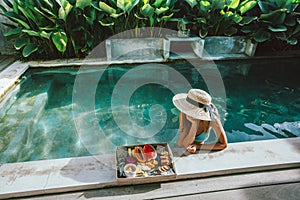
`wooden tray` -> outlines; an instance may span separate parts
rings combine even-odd
[[[121,146],[117,147],[116,152],[116,176],[117,182],[122,183],[139,183],[156,182],[170,180],[174,180],[176,177],[176,170],[174,165],[173,156],[171,149],[167,143],[154,143],[152,144],[142,144],[126,146]],[[146,156],[145,162],[141,162],[141,159],[137,159],[134,151],[136,147],[144,149],[146,145],[150,145],[155,149],[156,155],[155,159],[153,156],[148,159],[146,158],[150,156]],[[134,161],[135,158],[136,162],[135,165],[137,168],[137,172],[136,176],[132,177],[126,177],[124,170],[124,166],[130,162]],[[126,161],[126,157],[131,157],[131,158]],[[137,156],[140,158],[143,156]],[[142,153],[138,154],[141,155]]]

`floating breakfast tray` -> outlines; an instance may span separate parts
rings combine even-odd
[[[174,165],[173,156],[171,149],[167,143],[156,143],[152,144],[143,144],[127,146],[121,146],[117,147],[116,152],[116,162],[117,166],[116,175],[118,182],[138,183],[155,182],[168,180],[172,180],[176,178],[176,170]]]

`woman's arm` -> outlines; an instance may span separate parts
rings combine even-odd
[[[218,138],[218,141],[216,143],[206,144],[197,144],[196,147],[199,150],[222,150],[226,148],[227,146],[227,138],[223,127],[221,123],[220,119],[216,119],[216,121],[212,121],[211,123],[211,127],[213,128],[217,138]]]

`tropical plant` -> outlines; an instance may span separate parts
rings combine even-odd
[[[12,3],[8,0],[4,0],[5,4],[10,8],[8,9],[1,5],[0,6],[3,12],[2,14],[13,22],[13,24],[4,24],[13,28],[4,35],[15,40],[14,45],[17,50],[22,50],[23,57],[52,58],[75,57],[82,57],[88,54],[95,44],[97,40],[102,37],[100,32],[97,31],[99,16],[97,16],[94,8],[91,4],[91,0],[42,0],[38,1],[34,0],[13,0]],[[96,35],[98,39],[94,39]]]
[[[176,11],[174,8],[174,6],[177,0],[107,0],[105,1],[100,1],[98,6],[94,4],[95,8],[103,14],[103,18],[99,21],[102,26],[108,26],[111,30],[111,34],[114,35],[118,33],[130,30],[135,30],[129,35],[121,36],[128,37],[143,37],[145,33],[141,33],[141,28],[148,27],[164,27],[167,20],[169,20]],[[156,33],[152,32],[147,34],[153,37]]]
[[[118,33],[123,32],[127,30],[133,29],[138,27],[138,24],[136,19],[134,15],[135,14],[137,9],[137,4],[141,1],[139,0],[108,0],[104,1],[99,1],[98,3],[94,3],[93,5],[95,9],[97,9],[100,14],[101,14],[102,18],[99,22],[102,26],[107,27],[111,30],[111,31],[110,35],[114,35]]]
[[[186,9],[186,15],[184,16],[186,23],[190,25],[191,32],[198,35],[203,38],[207,36],[220,36],[224,35],[227,36],[231,36],[237,34],[238,32],[239,25],[249,23],[249,21],[253,20],[252,17],[244,17],[245,13],[252,9],[258,2],[254,0],[242,0],[244,1],[236,0],[185,0],[181,6]]]
[[[282,41],[289,45],[296,45],[300,37],[300,13],[299,0],[259,0],[258,5],[254,14],[255,18],[252,22],[244,26],[241,30],[243,32],[252,38],[257,42],[264,42],[274,40]]]
[[[161,36],[160,29],[159,28],[165,27],[168,21],[172,21],[172,17],[175,13],[179,11],[179,9],[175,9],[175,5],[177,1],[178,0],[143,0],[140,6],[138,11],[135,15],[139,20],[140,27],[152,27],[150,28],[158,27],[158,29],[150,29],[151,31],[150,35],[152,36],[156,35],[157,36]],[[158,32],[154,34],[154,30],[158,30]]]

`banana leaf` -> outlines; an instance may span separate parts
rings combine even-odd
[[[19,38],[15,41],[14,46],[17,50],[19,50],[25,46],[30,42],[29,38],[25,37],[21,37]]]
[[[23,57],[27,57],[33,53],[38,50],[38,45],[37,45],[33,43],[30,43],[26,45],[22,52]]]
[[[67,46],[68,38],[66,34],[63,30],[60,30],[60,31],[53,33],[51,36],[52,41],[58,51],[64,53],[66,50]]]

